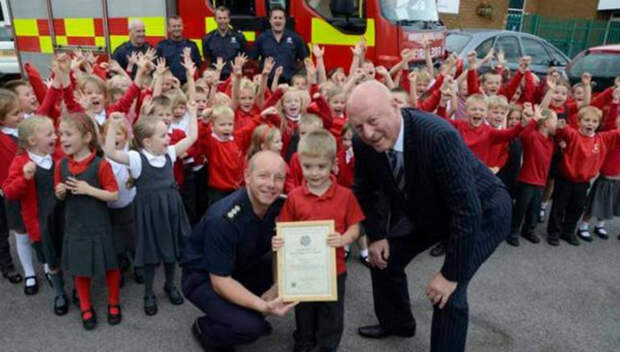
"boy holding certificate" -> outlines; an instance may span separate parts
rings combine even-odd
[[[337,184],[336,179],[331,172],[336,160],[336,143],[334,137],[326,130],[320,129],[303,136],[298,145],[298,153],[302,168],[304,179],[303,184],[290,192],[281,212],[279,222],[322,220],[334,220],[335,232],[328,236],[327,245],[336,248],[338,300],[331,302],[312,302],[300,303],[295,307],[296,323],[296,331],[294,332],[295,352],[312,351],[318,344],[320,352],[337,351],[343,329],[344,293],[346,274],[345,246],[355,241],[359,235],[359,224],[365,217],[352,191]],[[272,241],[273,250],[276,251],[284,245],[284,239],[275,236]]]

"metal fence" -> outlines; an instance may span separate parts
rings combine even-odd
[[[553,44],[567,55],[573,57],[581,51],[593,46],[608,44],[616,44],[620,43],[620,21],[607,21],[580,19],[560,19],[545,17],[535,14],[526,14],[522,16],[521,31],[539,36],[545,39]]]

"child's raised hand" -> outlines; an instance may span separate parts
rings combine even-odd
[[[467,62],[470,69],[477,69],[477,56],[476,52],[472,50],[467,55]]]
[[[585,86],[590,86],[591,84],[592,77],[590,73],[586,72],[584,72],[581,77],[581,81],[584,85]]]
[[[60,183],[59,182],[55,188],[55,191],[56,197],[60,199],[64,199],[66,195],[67,188],[65,184],[61,182]]]
[[[614,81],[614,86],[616,87],[620,87],[620,76],[617,76]]]
[[[164,57],[161,57],[157,59],[156,63],[156,67],[155,74],[159,76],[161,76],[165,73],[167,69],[166,65],[166,61]]]
[[[268,76],[271,72],[275,63],[273,57],[268,57],[264,60],[262,73],[264,76]]]
[[[387,69],[383,66],[377,66],[375,69],[377,73],[378,74],[382,76],[387,76],[389,73]]]
[[[343,247],[345,244],[342,235],[337,232],[333,232],[329,234],[327,238],[327,242],[328,246],[333,247]]]
[[[272,237],[272,251],[276,252],[281,248],[284,246],[284,238],[279,236],[276,236]]]
[[[215,69],[217,72],[221,72],[223,69],[225,65],[225,62],[223,58],[221,57],[217,57],[216,61],[213,65]]]
[[[282,84],[279,84],[278,87],[279,90],[283,92],[281,93],[286,93],[290,88],[291,87],[287,84],[286,83]]]
[[[113,121],[113,123],[115,126],[115,128],[117,124],[122,123],[125,119],[125,114],[121,112],[114,112],[109,115],[109,119]]]
[[[411,61],[412,50],[408,48],[406,48],[402,50],[400,54],[402,62],[409,63],[407,62]]]
[[[567,146],[567,144],[565,140],[561,140],[558,142],[558,146],[562,149],[565,149]],[[562,127],[558,124],[557,128],[564,128],[566,127],[566,123],[564,122]],[[565,121],[563,120],[559,120],[558,122],[560,121]]]
[[[496,56],[497,58],[498,66],[504,66],[505,60],[505,55],[503,51],[504,50],[499,50]]]
[[[324,47],[320,47],[318,44],[313,44],[312,48],[312,52],[315,58],[322,58],[324,54]]]
[[[198,110],[196,101],[192,99],[191,99],[187,102],[186,107],[187,105],[187,110],[190,116],[195,117],[193,118],[197,117],[197,112]]]
[[[89,195],[92,188],[86,181],[80,180],[77,179],[73,177],[70,177],[65,181],[67,189],[68,190],[72,192],[72,194],[79,195]]]
[[[148,48],[146,52],[144,53],[144,57],[148,59],[150,61],[154,61],[157,56],[157,54],[156,49],[151,47],[152,48]]]
[[[415,82],[415,81],[417,77],[418,72],[414,70],[415,71],[411,71],[408,75],[408,80],[411,82]]]
[[[555,90],[557,86],[556,80],[554,76],[555,75],[547,75],[546,81],[547,87],[551,90]]]
[[[34,177],[36,170],[36,166],[34,162],[32,161],[28,161],[23,167],[23,173],[24,177],[26,180],[30,180]]]
[[[277,76],[278,77],[282,75],[283,71],[283,66],[278,66],[275,71],[274,76]]]
[[[482,60],[482,64],[490,62],[494,56],[495,51],[494,48],[491,48],[487,54]]]
[[[276,107],[272,106],[269,107],[265,109],[261,112],[261,117],[264,117],[268,115],[276,115],[279,113]]]

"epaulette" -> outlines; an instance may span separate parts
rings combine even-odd
[[[228,221],[229,222],[233,222],[236,217],[241,213],[242,209],[241,205],[237,204],[234,204],[224,215],[224,219]]]

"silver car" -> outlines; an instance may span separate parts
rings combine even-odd
[[[18,61],[15,50],[15,44],[11,28],[7,26],[0,26],[0,82],[19,77],[20,71]]]
[[[468,51],[476,51],[478,58],[484,58],[493,47],[496,53],[500,50],[504,52],[507,67],[513,72],[518,69],[518,59],[523,56],[532,56],[531,71],[542,77],[546,76],[549,66],[564,68],[570,60],[564,53],[542,38],[526,33],[503,30],[473,29],[465,30],[451,30],[447,32],[446,41],[446,50],[455,53],[466,62]],[[497,62],[494,60],[479,69],[484,72],[495,66]]]

